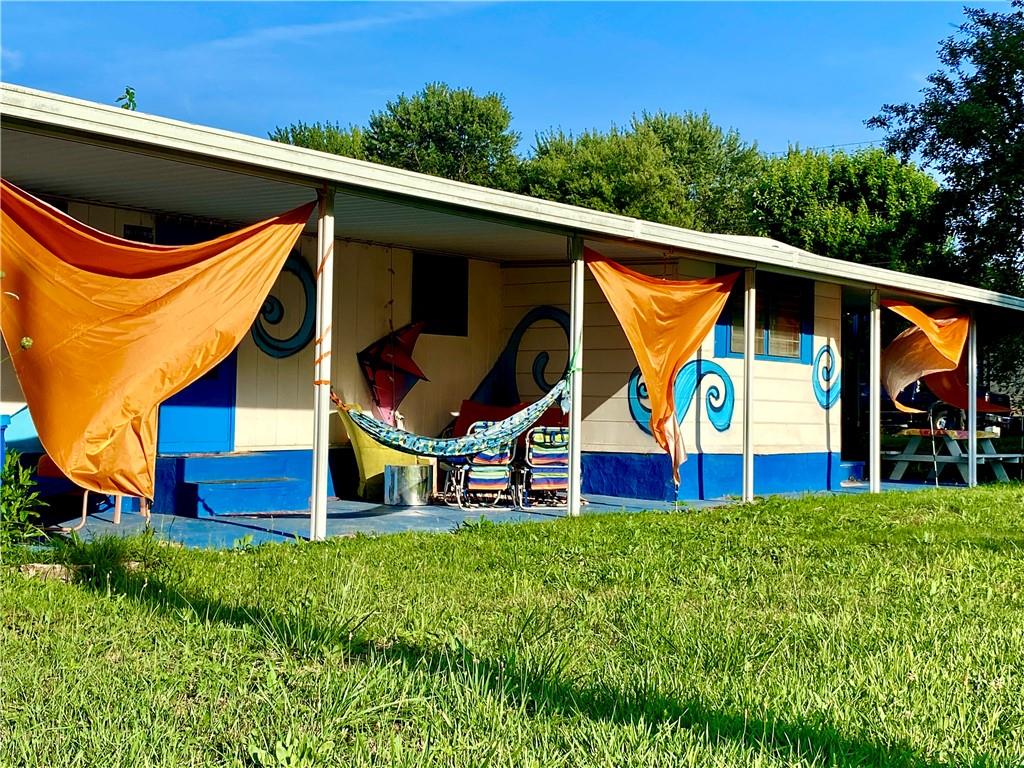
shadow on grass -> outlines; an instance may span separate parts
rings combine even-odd
[[[144,606],[179,618],[186,611],[201,620],[251,631],[274,651],[310,661],[344,654],[349,661],[397,663],[411,673],[427,673],[437,678],[481,689],[532,716],[552,715],[658,728],[685,728],[703,737],[709,745],[730,743],[785,759],[797,758],[813,764],[837,766],[902,766],[918,768],[947,768],[951,764],[929,761],[907,744],[882,744],[867,738],[850,737],[825,721],[793,722],[768,713],[757,719],[714,707],[696,697],[681,698],[642,686],[632,689],[584,684],[567,674],[569,654],[549,649],[538,653],[514,641],[507,650],[492,657],[482,657],[453,637],[434,646],[378,641],[361,631],[368,616],[350,618],[325,626],[304,611],[275,612],[256,606],[237,606],[185,591],[161,578],[154,559],[134,561],[118,539],[68,545],[64,552],[65,561],[79,566],[82,586],[102,596],[124,596]],[[992,759],[981,754],[965,765],[980,768],[996,764]]]

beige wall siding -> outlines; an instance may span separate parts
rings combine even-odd
[[[597,284],[588,274],[585,286],[584,393],[584,450],[592,451],[652,453],[660,450],[651,437],[638,427],[630,414],[628,402],[628,379],[637,362],[615,317]],[[840,410],[838,406],[826,412],[818,403],[813,392],[811,367],[795,363],[760,360],[755,363],[755,451],[761,453],[839,451]],[[742,445],[743,360],[714,357],[714,333],[706,338],[698,355],[721,365],[733,381],[735,406],[730,428],[718,433],[707,414],[706,405],[713,386],[723,392],[722,381],[715,374],[704,378],[682,426],[688,450],[715,453],[741,453]],[[531,307],[547,303],[567,310],[569,293],[568,267],[508,268],[502,271],[505,301],[502,316],[502,334],[505,338]],[[517,382],[524,400],[540,395],[530,370],[535,356],[542,351],[550,352],[549,381],[555,378],[565,362],[567,346],[565,334],[551,322],[539,323],[526,333],[516,362]],[[815,285],[814,354],[826,341],[839,353],[841,288],[820,283]],[[687,260],[639,268],[643,273],[674,278],[704,277],[714,275],[714,265]]]
[[[370,407],[370,394],[356,359],[357,352],[388,332],[388,317],[393,297],[394,328],[410,322],[412,286],[412,252],[405,250],[337,241],[335,251],[335,284],[333,322],[332,379],[336,391],[344,400]],[[472,260],[469,265],[469,333],[468,337],[421,336],[413,355],[430,381],[419,383],[400,406],[407,429],[424,434],[438,434],[488,371],[498,353],[501,279],[498,265]],[[269,357],[247,336],[239,348],[238,407],[236,414],[236,451],[310,447],[312,443],[312,343],[298,354],[281,360]],[[272,292],[282,300],[286,315],[275,335],[286,336],[300,323],[303,303],[297,280],[284,273]],[[332,416],[331,442],[345,442],[347,438],[339,420]],[[302,253],[312,265],[315,252],[315,239],[302,238]],[[289,318],[289,309],[295,307],[296,315]]]
[[[236,407],[235,416],[235,451],[286,448],[307,448],[312,445],[313,365],[313,344],[286,358],[274,358],[259,349],[250,332],[244,336],[237,349]],[[269,334],[277,338],[288,338],[298,329],[306,309],[302,286],[297,277],[289,272],[281,272],[271,293],[281,301],[284,311],[282,321],[276,325],[264,325]],[[316,238],[302,237],[299,243],[300,253],[311,269],[315,269]]]

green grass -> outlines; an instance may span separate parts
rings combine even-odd
[[[1024,764],[1024,486],[997,489],[762,501],[752,506],[663,514],[593,516],[544,524],[469,526],[452,535],[401,535],[221,552],[185,551],[146,538],[62,547],[51,556],[83,565],[79,584],[28,580],[8,564],[0,572],[0,763],[16,765],[658,766],[1019,766]]]

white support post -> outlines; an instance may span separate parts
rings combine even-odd
[[[881,310],[879,289],[872,289],[871,294],[869,316],[869,455],[868,459],[869,485],[869,492],[878,493],[881,489]]]
[[[978,440],[977,436],[978,424],[978,392],[977,388],[978,378],[978,350],[977,323],[975,314],[972,310],[969,319],[967,372],[968,382],[968,405],[967,414],[968,446],[968,487],[975,487],[978,483],[977,473],[978,463]]]
[[[326,539],[329,432],[329,417],[331,412],[330,391],[331,369],[333,294],[334,204],[334,190],[326,187],[318,194],[317,247],[317,271],[316,336],[314,346],[314,429],[310,532],[310,540],[318,541]]]
[[[583,239],[579,236],[571,236],[568,241],[568,252],[571,268],[570,325],[569,363],[571,368],[570,387],[571,408],[570,413],[569,448],[570,471],[569,476],[567,513],[570,518],[581,514],[582,465],[582,398],[584,295],[585,264],[583,254]]]
[[[743,415],[742,498],[744,502],[754,501],[754,471],[753,418],[754,366],[756,359],[756,290],[755,269],[749,268],[744,271],[744,354],[743,377],[744,382]]]

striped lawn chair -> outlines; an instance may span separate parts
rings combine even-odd
[[[536,501],[558,504],[565,504],[569,477],[569,433],[566,427],[537,427],[527,432],[526,439],[525,463],[518,488],[519,502],[520,506]]]
[[[513,501],[512,486],[512,463],[514,456],[514,441],[498,450],[475,454],[468,459],[461,472],[461,492],[459,496],[460,506],[472,506],[481,504],[496,505],[503,497]],[[491,426],[495,422],[489,421],[477,421],[470,426],[467,434],[473,434]]]

